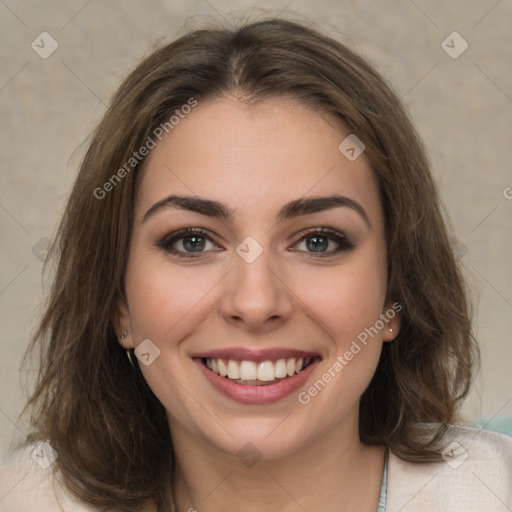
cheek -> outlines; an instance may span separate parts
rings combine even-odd
[[[328,272],[323,269],[317,270],[314,276],[301,277],[296,284],[297,294],[336,344],[338,352],[345,351],[352,341],[362,332],[375,325],[381,313],[386,293],[386,276],[381,267],[375,260],[366,263],[362,257],[349,265],[341,265],[334,267]]]
[[[190,415],[201,419],[205,415],[190,389],[189,375],[195,371],[193,362],[183,355],[182,342],[200,325],[205,321],[212,309],[211,297],[221,277],[215,269],[203,269],[199,266],[187,269],[171,265],[160,256],[148,257],[148,253],[134,251],[127,268],[126,288],[129,299],[132,334],[136,346],[146,339],[150,340],[161,350],[158,356],[149,366],[139,363],[143,376],[154,393],[168,411],[173,411],[181,421],[187,423],[190,430],[198,429],[196,424],[190,421]],[[207,417],[203,420],[208,427]]]
[[[128,267],[127,278],[127,293],[130,298],[130,310],[133,333],[137,341],[147,338],[162,341],[168,344],[170,339],[180,339],[180,334],[192,321],[197,324],[208,295],[219,281],[216,270],[197,267],[185,269],[172,266],[159,258],[138,257],[136,254]]]
[[[348,273],[340,272],[329,279],[319,279],[315,285],[315,289],[305,302],[332,341],[328,356],[323,362],[316,379],[303,389],[299,398],[300,404],[310,404],[327,423],[334,422],[356,408],[360,398],[370,383],[378,364],[382,347],[382,331],[374,328],[380,317],[386,289],[381,286],[379,276],[370,272],[352,272]]]

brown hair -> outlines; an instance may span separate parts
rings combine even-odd
[[[360,439],[367,444],[385,444],[401,458],[420,462],[439,458],[432,441],[441,438],[447,424],[454,421],[458,403],[468,391],[478,351],[472,334],[467,293],[448,238],[425,151],[397,96],[367,62],[336,41],[295,22],[272,19],[232,29],[197,30],[153,52],[124,80],[95,132],[68,201],[52,252],[58,259],[53,287],[32,346],[41,348],[39,380],[29,401],[35,430],[28,441],[48,439],[58,453],[57,465],[68,488],[85,502],[107,508],[134,511],[151,502],[163,511],[172,506],[165,499],[174,468],[172,444],[163,407],[150,390],[139,369],[133,370],[117,340],[110,319],[114,301],[124,295],[124,275],[129,248],[135,190],[142,163],[135,164],[99,200],[97,191],[121,168],[171,114],[193,99],[199,102],[230,93],[248,102],[286,95],[338,117],[365,145],[365,154],[378,180],[385,215],[389,271],[388,296],[402,305],[402,328],[395,342],[385,343],[375,376],[362,397],[360,408]],[[428,429],[425,423],[438,423],[437,427]]]

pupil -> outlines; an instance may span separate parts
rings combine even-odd
[[[205,244],[205,240],[203,237],[197,236],[190,236],[183,239],[183,244],[184,248],[188,251],[194,252],[198,252],[204,249]]]
[[[308,249],[313,251],[316,252],[321,252],[327,250],[328,246],[328,238],[324,237],[321,237],[315,236],[308,239],[307,244]]]

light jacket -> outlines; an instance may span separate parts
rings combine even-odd
[[[482,429],[459,426],[450,426],[443,440],[443,453],[444,461],[432,463],[406,462],[390,452],[388,462],[385,512],[512,512],[512,437]],[[51,468],[45,466],[52,462],[51,448],[43,444],[26,448],[16,453],[14,457],[0,468],[0,512],[97,512],[97,510],[82,504],[68,494],[52,476]]]

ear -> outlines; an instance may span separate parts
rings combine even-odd
[[[119,344],[125,349],[129,349],[134,348],[133,339],[131,333],[131,320],[128,307],[124,299],[119,296],[115,301],[111,311],[111,321],[115,331]]]
[[[395,301],[388,301],[386,304],[381,317],[385,322],[385,325],[383,329],[383,342],[390,342],[394,340],[398,335],[400,331],[401,325],[401,312],[403,308],[401,304]]]

